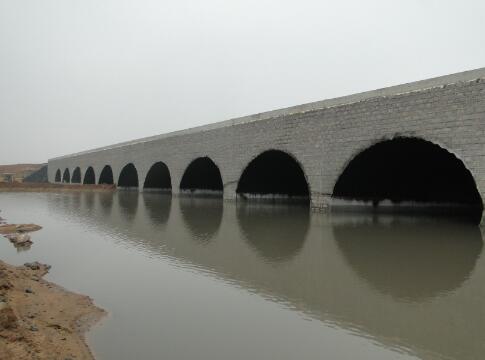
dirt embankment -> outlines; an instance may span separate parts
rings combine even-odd
[[[49,270],[49,266],[36,263],[29,263],[19,267],[8,265],[0,260],[0,359],[36,360],[59,359],[94,359],[84,340],[83,334],[106,313],[95,305],[89,297],[73,293],[42,279]]]
[[[117,188],[113,185],[107,185],[105,184],[99,185],[67,184],[39,183],[19,183],[15,182],[11,183],[4,183],[0,182],[0,192],[60,192],[83,191],[113,191]]]
[[[89,297],[73,293],[42,279],[51,267],[36,262],[32,263],[27,263],[20,267],[15,267],[7,264],[0,260],[0,359],[37,360],[94,359],[84,340],[83,334],[106,313],[103,310],[95,306]],[[33,224],[6,224],[5,220],[0,217],[0,232],[12,242],[16,248],[27,251],[32,243],[29,233],[41,230],[40,226]]]

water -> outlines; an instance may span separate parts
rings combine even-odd
[[[173,198],[153,193],[118,192],[114,193],[4,193],[0,194],[1,215],[14,223],[35,222],[45,228],[33,234],[34,245],[29,251],[17,252],[6,239],[0,242],[1,260],[16,264],[37,260],[53,266],[47,278],[71,290],[90,296],[110,314],[88,333],[88,341],[98,359],[402,359],[482,359],[485,353],[485,265],[482,256],[483,241],[480,227],[432,219],[348,214],[334,215],[314,214],[301,207],[258,205],[241,206],[216,199]]]

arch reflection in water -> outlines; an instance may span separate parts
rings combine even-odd
[[[442,219],[420,219],[409,217],[401,217],[362,215],[334,217],[335,225],[333,229],[335,240],[339,249],[350,266],[359,276],[379,292],[390,295],[397,300],[411,302],[420,302],[452,292],[460,287],[471,275],[482,250],[483,244],[480,229],[473,225],[457,222],[446,222]]]
[[[98,195],[100,206],[104,214],[103,215],[107,216],[111,213],[113,205],[113,203],[114,193],[110,191],[111,192],[99,192]]]
[[[168,221],[170,214],[171,206],[172,202],[172,198],[171,194],[155,193],[148,192],[150,193],[143,193],[143,198],[144,206],[149,217],[153,224],[153,225],[166,224]]]
[[[136,215],[138,208],[139,197],[139,193],[135,191],[122,191],[117,193],[117,195],[120,211],[124,218],[128,221],[133,221]]]
[[[259,203],[239,203],[236,208],[238,223],[245,238],[252,248],[256,250],[265,260],[272,262],[280,262],[287,261],[300,252],[306,239],[310,220],[310,212],[307,206],[288,205],[282,204],[278,205]]]
[[[194,237],[195,238],[203,243],[207,243],[218,231],[221,224],[223,211],[223,200],[216,198],[179,197],[179,204],[182,217],[186,226]]]

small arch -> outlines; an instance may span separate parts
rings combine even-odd
[[[71,183],[75,183],[77,184],[81,183],[81,172],[80,167],[76,167],[72,175]]]
[[[376,211],[391,208],[404,210],[449,211],[465,214],[475,221],[480,219],[483,209],[483,204],[474,179],[472,175],[461,160],[445,149],[429,141],[414,137],[397,137],[390,140],[384,140],[373,145],[356,155],[348,164],[338,179],[333,190],[333,197],[345,200],[355,200],[371,204]],[[379,206],[388,203],[393,206]]]
[[[68,168],[66,168],[63,174],[62,181],[64,183],[70,183],[70,172]]]
[[[93,167],[89,166],[87,169],[84,176],[83,184],[94,184],[96,183],[95,178],[95,173]]]
[[[138,173],[136,168],[133,163],[128,163],[130,164],[125,165],[122,170],[119,176],[118,183],[118,187],[129,189],[132,188],[138,188],[139,184],[138,179]]]
[[[196,191],[218,195],[222,195],[223,187],[222,179],[220,171],[216,164],[208,157],[199,157],[191,162],[185,171],[180,184],[180,190],[185,191],[196,192]]]
[[[170,191],[172,187],[171,182],[171,178],[169,170],[166,164],[162,162],[158,162],[153,164],[146,176],[144,183],[144,189],[147,190]]]
[[[309,203],[309,186],[302,167],[293,156],[283,151],[277,150],[269,150],[260,154],[250,162],[244,170],[239,180],[236,191],[238,198],[249,199],[249,198],[290,200],[300,200]]]
[[[111,166],[107,165],[102,169],[98,183],[101,184],[114,184],[114,180],[113,173]]]
[[[62,178],[61,177],[61,170],[59,169],[57,169],[55,177],[55,182],[61,182]]]

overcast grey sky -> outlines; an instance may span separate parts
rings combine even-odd
[[[91,148],[270,110],[485,66],[485,0],[460,0],[351,0],[347,1],[277,0],[76,0],[0,0],[0,164],[23,162],[45,162],[48,158]]]

